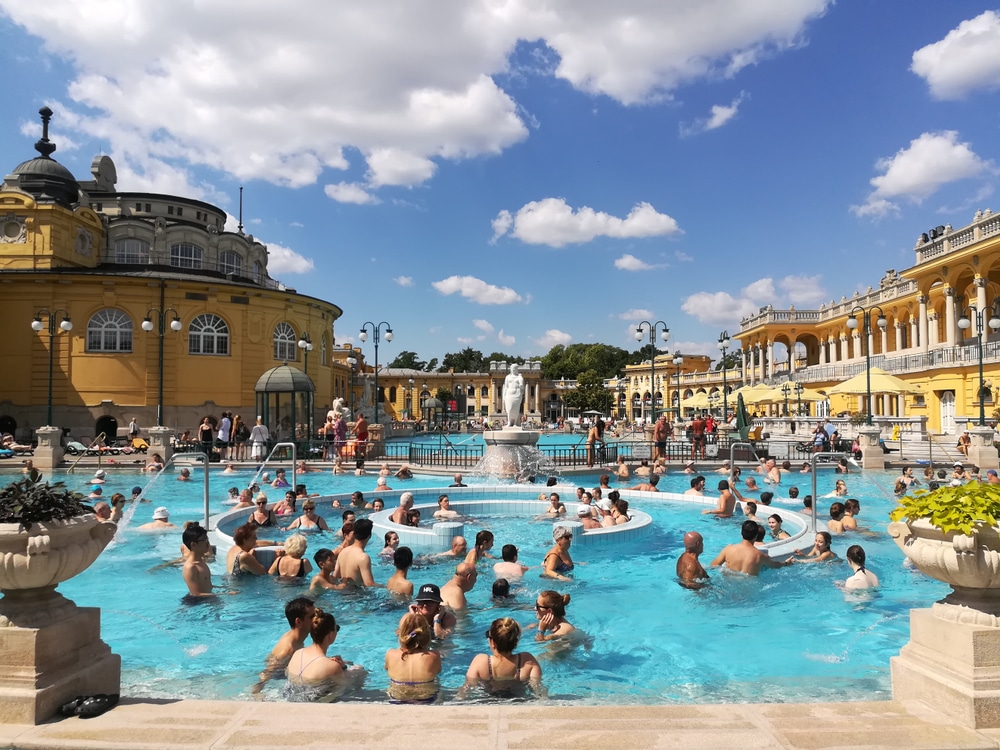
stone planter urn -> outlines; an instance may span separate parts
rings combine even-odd
[[[1000,727],[1000,602],[1000,534],[996,527],[978,526],[969,534],[942,531],[923,518],[889,524],[888,531],[912,565],[927,575],[950,585],[953,591],[929,608],[910,610],[910,640],[890,663],[894,700],[918,699],[976,729]]]
[[[0,660],[0,723],[37,724],[54,715],[59,706],[78,695],[120,692],[120,660],[100,638],[100,611],[96,608],[80,608],[57,592],[56,586],[82,572],[94,563],[113,537],[116,527],[89,514],[68,519],[32,523],[28,531],[15,523],[0,524]]]

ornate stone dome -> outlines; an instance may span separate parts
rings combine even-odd
[[[30,194],[40,203],[55,202],[69,207],[79,202],[80,189],[77,180],[67,168],[50,157],[56,149],[56,145],[48,139],[48,124],[53,112],[48,107],[38,110],[43,120],[43,137],[34,145],[40,156],[27,160],[16,167],[6,181],[10,185]]]

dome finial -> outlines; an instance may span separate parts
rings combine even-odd
[[[57,150],[57,146],[48,139],[48,126],[53,114],[52,110],[48,106],[43,106],[39,111],[42,121],[43,127],[43,131],[41,139],[35,143],[34,148],[41,154],[43,158],[51,158],[51,154]]]

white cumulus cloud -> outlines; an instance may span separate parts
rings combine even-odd
[[[268,255],[268,273],[273,276],[284,274],[303,274],[312,272],[314,268],[314,262],[291,249],[274,243],[267,243]]]
[[[392,279],[396,284],[402,287],[412,287],[414,283],[413,278],[409,276],[402,275]]]
[[[934,133],[924,133],[892,157],[879,160],[875,168],[883,172],[869,181],[875,189],[862,205],[852,206],[850,210],[856,215],[862,217],[879,217],[898,210],[898,206],[892,199],[906,198],[918,204],[945,184],[977,176],[992,169],[992,164],[982,159],[974,153],[969,143],[959,142],[956,130]]]
[[[503,346],[507,347],[512,346],[516,343],[516,339],[513,335],[509,335],[505,334],[504,330],[500,329],[498,333],[498,342]]]
[[[474,319],[472,322],[475,327],[485,333],[492,333],[494,330],[494,326],[487,321],[482,319]]]
[[[777,302],[773,278],[766,277],[755,281],[743,288],[736,297],[725,291],[713,292],[697,292],[685,298],[681,306],[682,310],[703,323],[722,325],[731,325],[737,323],[740,319],[758,311],[762,305]]]
[[[532,339],[537,345],[546,351],[557,345],[561,345],[565,346],[570,344],[573,340],[571,335],[556,329],[548,329],[541,337]]]
[[[356,183],[351,183],[341,182],[334,184],[328,184],[324,187],[324,191],[327,196],[336,202],[362,205],[369,204],[377,204],[380,202],[378,198],[369,192],[363,185]]]
[[[457,293],[466,298],[481,304],[513,304],[522,301],[522,297],[514,290],[508,287],[499,287],[472,276],[460,276],[454,275],[440,281],[433,282],[432,285],[437,291],[446,296]]]
[[[939,41],[913,52],[911,70],[926,81],[934,98],[945,100],[961,99],[977,89],[992,90],[1000,88],[1000,16],[996,11],[988,10],[976,17],[962,22]]]
[[[674,219],[668,215],[659,213],[647,202],[638,203],[624,219],[585,206],[575,210],[561,198],[547,198],[525,204],[512,218],[507,211],[501,211],[493,222],[494,240],[501,235],[500,230],[528,244],[542,244],[556,247],[589,242],[599,236],[614,238],[638,238],[673,235],[681,231]]]
[[[652,311],[645,309],[631,309],[618,314],[617,318],[624,320],[637,322],[641,320],[653,318],[655,315]]]
[[[689,125],[681,124],[680,129],[681,135],[687,136],[720,128],[735,117],[741,104],[750,96],[744,91],[739,94],[729,105],[715,105],[710,108],[710,113],[708,117],[696,121]]]
[[[799,307],[815,308],[822,304],[829,296],[821,284],[821,275],[810,276],[800,275],[790,275],[779,280],[778,284],[790,304]]]
[[[616,269],[628,271],[645,271],[654,269],[663,266],[650,264],[645,262],[633,255],[626,253],[613,262]]]

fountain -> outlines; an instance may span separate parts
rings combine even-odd
[[[536,447],[540,432],[536,430],[526,430],[520,426],[522,404],[524,393],[524,378],[518,371],[518,364],[512,364],[504,381],[502,397],[508,423],[499,430],[484,430],[483,437],[486,446],[483,457],[474,468],[473,473],[495,479],[512,479],[522,481],[532,476],[547,475],[554,472],[556,464]]]

